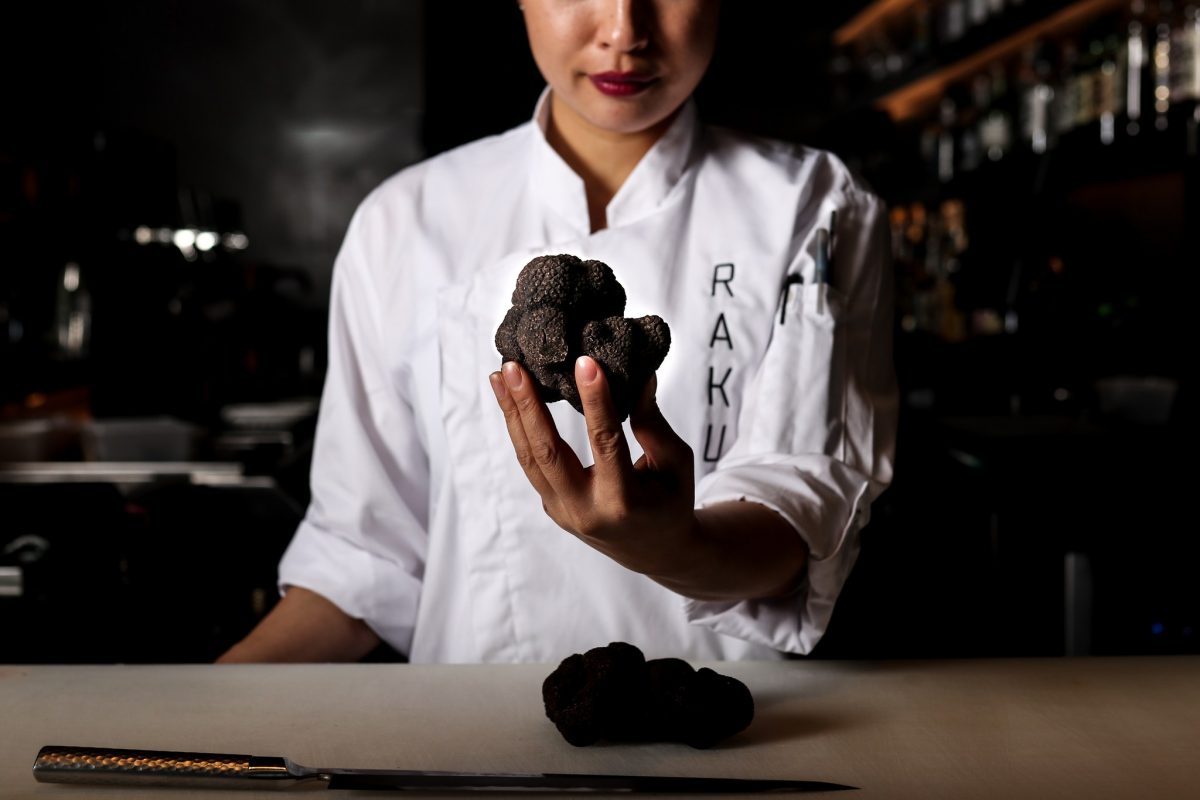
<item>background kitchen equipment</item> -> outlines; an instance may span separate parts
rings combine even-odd
[[[0,508],[4,509],[4,528],[0,538],[0,567],[20,591],[0,592],[0,615],[5,621],[0,644],[0,662],[74,663],[83,662],[190,662],[211,660],[243,636],[276,602],[275,567],[300,518],[300,509],[266,480],[228,479],[217,485],[198,485],[173,476],[144,478],[134,485],[79,481],[14,482],[12,473],[0,473]]]

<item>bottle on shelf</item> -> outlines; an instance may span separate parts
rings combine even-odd
[[[947,0],[942,6],[939,30],[939,39],[942,44],[952,44],[963,38],[967,32],[968,20],[967,0]]]
[[[967,0],[967,22],[969,27],[979,27],[983,25],[988,21],[989,13],[989,0]]]
[[[1022,142],[1037,154],[1044,154],[1049,148],[1053,131],[1053,120],[1052,115],[1055,92],[1050,83],[1052,68],[1043,43],[1038,43],[1028,49],[1023,57],[1020,71],[1022,118]]]
[[[1105,55],[1105,45],[1099,35],[1091,36],[1085,55],[1081,61],[1079,74],[1076,81],[1077,108],[1076,127],[1089,127],[1099,119],[1100,113],[1099,93]]]
[[[1143,114],[1143,87],[1147,73],[1147,48],[1144,18],[1145,8],[1143,0],[1132,0],[1129,22],[1127,26],[1126,63],[1126,91],[1127,133],[1131,136],[1136,136],[1140,133]]]
[[[844,47],[836,49],[829,65],[829,76],[834,107],[839,108],[846,108],[853,102],[857,87],[857,71],[849,48]]]
[[[960,126],[959,141],[959,170],[964,173],[973,172],[979,168],[986,157],[981,138],[981,127],[984,116],[991,104],[991,82],[986,74],[981,73],[972,81],[968,102],[964,103],[959,119]]]
[[[55,320],[57,353],[66,360],[77,360],[87,357],[90,348],[92,320],[92,299],[90,291],[79,263],[73,261],[65,264],[58,276]]]
[[[1096,111],[1099,124],[1099,135],[1103,145],[1112,145],[1116,138],[1116,120],[1125,110],[1126,94],[1124,84],[1123,54],[1119,35],[1113,34],[1105,40],[1102,58],[1096,80]]]
[[[914,7],[912,52],[914,60],[919,61],[928,57],[931,53],[934,24],[933,17],[933,7],[929,0],[918,0]]]
[[[953,180],[956,174],[957,159],[956,134],[955,130],[957,123],[957,104],[952,97],[945,97],[941,102],[939,110],[940,123],[938,131],[936,159],[936,170],[939,180],[943,183],[948,183]]]
[[[1180,21],[1173,34],[1171,69],[1171,102],[1181,104],[1200,100],[1200,7],[1190,4],[1183,9]]]
[[[1155,29],[1155,44],[1153,52],[1153,69],[1154,89],[1153,93],[1155,126],[1157,131],[1166,131],[1169,126],[1169,114],[1171,103],[1171,59],[1172,31],[1171,20],[1173,8],[1170,0],[1161,0],[1158,5],[1158,17]]]
[[[999,62],[992,62],[986,75],[990,85],[989,91],[990,103],[979,124],[980,128],[979,137],[983,152],[989,161],[1000,161],[1012,148],[1013,127],[1011,115],[1007,72]]]
[[[878,84],[886,80],[889,76],[888,61],[889,56],[887,43],[882,35],[872,36],[868,44],[863,61],[867,78],[870,82]]]
[[[1078,47],[1073,41],[1068,40],[1063,42],[1059,49],[1058,72],[1054,85],[1053,102],[1050,115],[1052,131],[1055,137],[1068,133],[1076,126],[1079,116],[1083,83],[1083,66],[1080,62]]]
[[[933,219],[936,224],[930,227],[931,236],[936,230],[938,240],[937,252],[941,260],[931,271],[936,277],[934,293],[938,335],[944,340],[950,342],[962,341],[967,335],[966,317],[958,306],[956,279],[962,265],[962,259],[969,246],[966,226],[965,205],[960,199],[949,199],[942,203]]]

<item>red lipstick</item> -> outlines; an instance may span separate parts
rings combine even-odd
[[[643,73],[610,71],[599,73],[589,74],[589,78],[600,92],[606,95],[616,97],[626,97],[638,94],[646,90],[656,79]]]

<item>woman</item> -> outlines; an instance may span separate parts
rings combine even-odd
[[[766,658],[812,650],[857,554],[857,533],[890,477],[895,423],[885,211],[831,155],[701,127],[690,98],[712,58],[719,10],[717,0],[526,0],[522,9],[534,58],[548,85],[530,123],[407,169],[378,188],[358,210],[336,265],[331,310],[331,354],[314,459],[312,505],[279,569],[284,600],[224,661],[357,659],[384,640],[416,662],[555,661],[567,654],[618,639],[635,643],[651,657]],[[539,401],[526,372],[513,363],[481,380],[500,361],[492,340],[522,265],[549,252],[608,262],[628,292],[628,315],[660,314],[672,328],[672,351],[630,418],[628,433],[613,418],[602,371],[587,357],[575,366],[586,415]],[[828,286],[818,266],[823,228],[835,241]]]

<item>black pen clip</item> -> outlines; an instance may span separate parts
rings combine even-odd
[[[786,276],[781,292],[781,300],[780,304],[781,308],[779,325],[785,324],[786,318],[786,310],[790,295],[790,290],[793,285],[802,285],[804,282],[803,276],[797,272]]]

